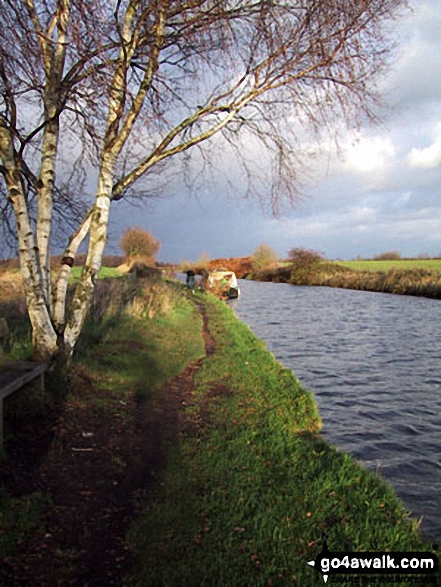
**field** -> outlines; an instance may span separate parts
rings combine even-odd
[[[335,263],[350,269],[358,271],[376,271],[387,272],[392,269],[408,270],[417,269],[436,271],[441,274],[441,259],[401,259],[399,260],[362,260],[340,261],[335,261]]]
[[[111,277],[118,277],[122,275],[117,268],[102,266],[98,274],[99,279]],[[73,267],[71,277],[71,281],[76,281],[79,277],[83,267],[79,266],[77,267]]]
[[[21,272],[17,269],[4,269],[0,271],[0,300],[6,300],[15,297],[19,297],[23,295]],[[111,277],[118,277],[122,275],[117,268],[109,267],[102,267],[99,272],[98,277],[99,279]],[[73,267],[70,282],[75,282],[79,278],[82,268],[82,267]]]

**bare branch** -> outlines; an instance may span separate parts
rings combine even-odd
[[[20,254],[29,267],[32,285],[27,298],[35,313],[34,325],[51,349],[55,333],[71,351],[82,328],[106,242],[111,202],[137,190],[150,197],[169,175],[167,161],[182,161],[185,177],[194,176],[195,172],[214,173],[221,165],[218,150],[223,149],[248,181],[248,191],[259,190],[263,201],[275,212],[280,211],[282,203],[298,197],[309,167],[302,153],[309,153],[324,135],[336,141],[345,128],[356,129],[365,117],[376,117],[378,101],[376,81],[389,64],[393,49],[390,25],[406,6],[406,0],[294,0],[287,2],[276,0],[128,0],[5,0],[0,11],[0,105],[2,146],[1,172],[4,178],[3,214],[12,199],[16,213],[26,219],[28,233],[21,234]],[[80,218],[80,200],[92,183],[85,181],[86,172],[97,181],[93,210],[79,233],[88,229],[88,256],[66,323],[64,302],[67,268],[60,274],[55,288],[58,310],[49,325],[40,303],[49,308],[48,250],[53,225]],[[305,136],[313,146],[306,150]]]

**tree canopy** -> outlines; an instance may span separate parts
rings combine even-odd
[[[202,165],[210,163],[208,141],[217,137],[215,146],[232,150],[251,183],[263,165],[247,155],[257,143],[272,155],[271,180],[264,195],[276,211],[282,198],[296,198],[302,166],[302,142],[325,132],[335,138],[342,127],[356,128],[364,117],[374,117],[377,98],[377,80],[389,62],[393,47],[390,24],[407,4],[402,0],[135,0],[4,0],[0,14],[0,156],[1,160],[0,211],[16,235],[37,357],[54,355],[61,350],[71,354],[84,322],[105,247],[111,203],[127,196],[137,183],[148,197],[164,177],[170,158],[184,160],[196,152]],[[49,268],[50,244],[59,220],[59,211],[73,224],[81,212],[76,228],[68,239],[58,277],[51,283]],[[88,257],[71,304],[66,308],[67,282],[79,245],[88,236]],[[92,164],[97,186],[88,207],[81,211],[86,178]]]
[[[255,249],[251,258],[251,265],[254,271],[264,271],[268,270],[275,269],[279,261],[279,256],[275,250],[272,247],[265,243],[263,243]]]
[[[155,264],[156,256],[160,248],[160,242],[154,238],[152,234],[145,230],[139,227],[129,227],[124,232],[118,244],[125,254],[126,259],[129,263],[135,261],[135,260],[142,261],[148,264]]]

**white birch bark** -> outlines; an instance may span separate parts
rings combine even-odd
[[[46,126],[42,147],[42,158],[37,191],[38,210],[36,236],[42,277],[42,289],[46,305],[50,307],[51,293],[50,262],[50,243],[52,223],[53,201],[53,190],[55,182],[55,169],[58,138],[58,121],[53,121]]]
[[[52,325],[49,313],[42,290],[42,281],[36,244],[30,221],[21,181],[21,171],[17,163],[13,147],[13,140],[8,129],[0,123],[0,156],[6,169],[5,178],[9,196],[12,202],[16,219],[21,271],[30,321],[31,321],[34,353],[34,358],[46,360],[53,356],[57,350],[57,336]]]
[[[56,330],[60,335],[64,330],[66,318],[66,299],[69,279],[78,249],[89,231],[91,222],[91,218],[93,209],[91,209],[76,232],[71,237],[68,246],[64,252],[60,268],[55,283],[53,294],[53,322]]]
[[[58,105],[60,98],[60,89],[65,61],[67,42],[67,37],[66,33],[70,14],[70,0],[61,0],[57,5],[57,11],[47,33],[47,37],[40,35],[40,42],[44,56],[44,64],[46,79],[46,84],[44,100],[46,124],[44,131],[41,152],[41,163],[37,189],[37,197],[38,207],[36,235],[42,278],[42,286],[46,304],[50,307],[51,297],[50,246],[53,205],[53,192],[55,183],[56,161],[58,149],[59,131]],[[40,28],[32,1],[28,0],[32,7],[31,11],[36,26]],[[51,33],[56,33],[53,40],[51,38]]]
[[[101,266],[102,258],[107,240],[109,215],[116,161],[130,133],[143,105],[152,76],[152,70],[147,71],[141,84],[137,96],[124,119],[124,109],[126,98],[127,75],[136,46],[136,40],[137,32],[132,30],[136,11],[135,3],[128,5],[121,33],[122,43],[117,64],[113,78],[109,98],[109,107],[106,131],[103,143],[103,149],[95,203],[90,222],[90,234],[87,260],[76,288],[64,334],[65,353],[71,354],[83,327],[90,305],[98,272]],[[164,19],[162,9],[158,16],[158,35],[162,35]]]
[[[66,354],[71,355],[75,345],[82,330],[90,305],[98,272],[101,266],[102,258],[107,240],[108,225],[113,178],[114,161],[113,157],[108,156],[105,161],[100,173],[97,196],[90,222],[90,232],[88,254],[70,308],[69,315],[64,333],[64,346]]]
[[[244,126],[277,154],[282,187],[290,194],[296,191],[286,179],[287,164],[294,160],[294,149],[275,119],[280,102],[295,104],[293,114],[316,130],[333,122],[337,113],[342,113],[350,125],[359,124],[361,112],[371,115],[375,92],[370,93],[366,81],[382,68],[391,46],[385,39],[378,19],[392,17],[404,0],[359,0],[346,4],[341,19],[333,2],[314,2],[294,8],[283,3],[269,2],[270,10],[259,16],[259,5],[237,4],[174,3],[169,0],[154,2],[135,0],[107,2],[22,0],[5,2],[5,35],[16,28],[21,49],[15,62],[28,61],[29,79],[22,80],[0,62],[5,107],[0,115],[0,156],[4,163],[2,170],[16,217],[22,271],[37,356],[55,354],[59,343],[71,353],[83,326],[91,300],[107,237],[110,202],[123,196],[125,190],[158,163],[209,139],[235,120],[237,132]],[[56,161],[60,130],[59,115],[64,108],[72,108],[80,116],[82,97],[88,96],[87,78],[90,74],[97,84],[102,73],[109,93],[106,131],[101,136],[101,107],[85,120],[85,130],[92,129],[93,141],[102,139],[99,177],[94,208],[70,241],[51,297],[49,260]],[[135,153],[138,164],[115,184],[115,166],[150,93],[158,93],[165,87],[183,102],[192,94],[195,99],[193,113],[170,129],[176,114],[162,113],[161,98],[151,112],[168,129],[150,153]],[[203,99],[199,100],[199,90],[185,95],[186,83],[180,88],[179,76],[191,75],[200,58],[207,64],[214,50],[214,64],[201,85],[201,97],[221,63],[217,61],[217,48],[224,52],[226,73],[236,53],[245,70],[237,81],[237,63],[232,66],[231,87],[226,87],[228,76]],[[66,295],[71,268],[79,246],[90,229],[90,237],[87,261],[75,293],[71,311],[66,324]],[[38,95],[44,108],[42,125],[39,115],[36,128],[26,136],[16,115],[18,103],[26,104],[27,94],[30,104]],[[33,234],[22,181],[22,162],[15,149],[19,144],[34,187],[37,192],[37,228]],[[102,33],[94,28],[91,36],[82,36],[89,26],[87,19],[96,9],[100,12],[95,24],[110,18]],[[37,164],[34,148],[37,144],[41,151],[40,168],[35,182],[32,171]],[[258,116],[239,116],[240,112],[254,101]],[[1,48],[5,63],[14,57],[9,41]],[[161,62],[164,68],[154,92],[149,92]],[[142,79],[130,72],[135,67],[145,72]],[[274,99],[257,100],[275,90]],[[85,40],[95,37],[88,52]],[[169,50],[159,59],[164,43]],[[65,73],[67,50],[70,70]],[[246,34],[244,42],[240,41],[239,30]],[[321,98],[325,89],[328,107]],[[290,119],[283,114],[282,125]]]

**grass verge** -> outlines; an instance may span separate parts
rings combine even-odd
[[[121,272],[117,268],[111,267],[106,267],[101,267],[97,277],[98,279],[109,278],[117,278],[122,276]],[[73,282],[78,280],[81,274],[83,267],[81,266],[74,266],[72,269],[70,281]]]
[[[112,318],[96,322],[85,333],[67,396],[54,424],[54,436],[47,453],[37,459],[26,450],[17,473],[16,461],[0,471],[6,489],[0,496],[0,514],[4,522],[0,536],[9,551],[7,574],[19,583],[41,587],[53,584],[122,584],[127,546],[120,541],[134,512],[131,502],[135,497],[137,517],[127,536],[135,561],[125,587],[257,587],[265,585],[297,585],[305,587],[322,584],[322,578],[306,564],[320,553],[324,531],[332,551],[407,551],[428,550],[390,486],[324,442],[318,434],[320,421],[313,395],[303,389],[290,371],[283,368],[244,324],[237,320],[225,304],[202,294],[195,299],[204,306],[214,346],[200,368],[185,378],[186,389],[193,391],[182,401],[176,390],[176,376],[187,372],[186,366],[204,355],[200,313],[178,292],[179,287],[170,284],[155,290],[155,298],[168,296],[171,302],[152,305],[152,285]],[[14,482],[14,497],[6,484],[6,472]]]
[[[149,494],[142,514],[129,533],[130,544],[136,554],[137,565],[126,585],[132,587],[205,587],[253,587],[272,585],[316,586],[323,580],[307,563],[321,551],[322,532],[326,533],[330,549],[336,551],[413,551],[430,549],[420,538],[412,521],[391,488],[375,475],[365,470],[347,454],[342,454],[322,440],[318,433],[320,422],[313,396],[303,389],[290,371],[283,368],[244,324],[238,321],[225,304],[207,298],[204,302],[211,334],[216,344],[216,351],[206,359],[195,378],[195,388],[185,416],[186,422],[179,444],[171,452],[159,486]]]
[[[48,406],[47,420],[36,419],[35,410],[19,419],[14,406],[6,410],[7,430],[6,457],[0,464],[0,585],[32,585],[43,587],[51,585],[120,584],[126,555],[123,539],[135,496],[152,481],[151,470],[161,467],[166,439],[160,425],[168,416],[174,424],[175,413],[163,414],[167,408],[159,391],[162,385],[182,372],[188,364],[203,356],[202,321],[199,313],[174,284],[164,283],[160,291],[163,301],[156,309],[154,318],[147,318],[140,302],[144,295],[147,309],[152,307],[149,294],[151,287],[146,284],[138,296],[139,316],[129,304],[115,315],[90,322],[84,332],[81,350],[76,357],[67,391],[60,390],[55,417],[49,418],[52,406]],[[174,303],[165,303],[165,298],[172,299]],[[148,442],[154,438],[154,449]]]
[[[137,393],[146,397],[153,390],[180,373],[189,362],[203,355],[204,349],[201,334],[201,319],[199,313],[185,298],[173,284],[164,283],[160,286],[163,303],[156,302],[159,309],[166,307],[165,311],[157,311],[154,316],[150,316],[151,304],[150,290],[158,285],[153,284],[128,304],[121,314],[96,324],[92,323],[85,329],[77,358],[77,363],[105,388],[116,391],[137,389]]]

